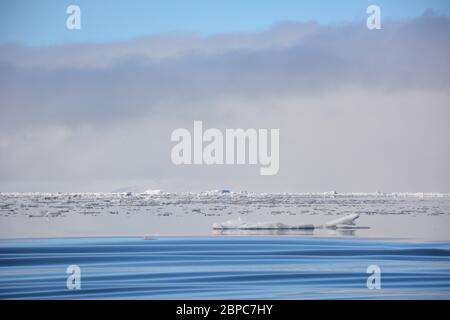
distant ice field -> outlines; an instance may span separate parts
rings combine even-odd
[[[381,238],[420,241],[450,241],[450,194],[402,193],[385,194],[379,193],[355,193],[339,194],[335,192],[321,193],[288,193],[272,194],[220,191],[197,193],[162,193],[155,190],[145,193],[32,193],[28,194],[12,193],[0,193],[0,238],[6,239],[17,238],[88,237],[105,236],[109,237],[122,236],[140,237],[151,236],[196,236],[229,235],[280,236]],[[306,224],[321,225],[329,221],[346,215],[355,213],[361,215],[355,224],[360,228],[351,229],[277,230],[213,230],[212,226],[236,219],[249,224],[276,224],[293,225]]]

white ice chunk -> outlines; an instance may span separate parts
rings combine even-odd
[[[359,218],[359,214],[351,214],[328,222],[324,225],[328,228],[334,228],[338,226],[339,225],[354,225],[354,221]]]

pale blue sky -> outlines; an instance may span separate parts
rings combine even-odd
[[[142,0],[127,1],[121,0],[110,1],[104,0],[42,0],[38,1],[24,0],[3,0],[0,4],[0,44],[11,43],[39,46],[84,42],[104,42],[125,40],[152,34],[175,31],[194,32],[204,36],[227,32],[247,32],[264,30],[277,23],[284,21],[316,21],[323,24],[331,24],[361,21],[365,19],[367,5],[376,4],[382,8],[382,19],[400,19],[418,16],[428,9],[432,9],[441,14],[450,15],[450,1],[444,0],[358,0],[336,1],[331,0],[319,1],[284,0],[208,0],[166,0],[162,1]],[[67,17],[66,9],[69,4],[78,4],[82,9],[82,30],[70,31],[66,29],[65,22]]]

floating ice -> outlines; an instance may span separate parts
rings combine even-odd
[[[213,229],[218,230],[234,229],[245,230],[259,230],[288,229],[292,230],[305,229],[315,229],[314,225],[310,224],[296,225],[288,225],[278,222],[266,222],[246,223],[239,217],[238,219],[232,220],[227,221],[223,223],[217,223],[213,224]]]
[[[354,225],[354,221],[359,218],[359,214],[351,214],[328,222],[324,225],[328,228],[335,228],[341,225],[349,226]]]
[[[228,230],[232,229],[243,230],[290,230],[315,229],[324,227],[333,229],[340,228],[358,228],[354,226],[354,221],[359,218],[359,214],[351,214],[344,217],[330,221],[323,226],[315,226],[312,224],[306,224],[290,225],[284,224],[280,222],[261,222],[249,223],[245,222],[240,218],[233,220],[229,220],[223,223],[216,223],[212,225],[213,229],[218,230]]]
[[[149,195],[157,195],[161,194],[161,190],[157,189],[149,189],[145,191],[144,194]]]

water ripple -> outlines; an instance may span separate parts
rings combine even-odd
[[[405,243],[374,240],[258,237],[163,237],[148,241],[138,238],[100,238],[5,240],[0,241],[0,299],[315,299],[319,298],[336,299],[402,299],[419,298],[450,299],[450,243]],[[81,290],[67,290],[66,285],[68,265],[78,265],[81,269]],[[381,268],[381,290],[371,290],[367,288],[367,266],[376,264]]]

